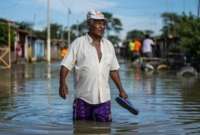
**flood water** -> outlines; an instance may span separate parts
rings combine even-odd
[[[28,64],[14,65],[12,70],[0,70],[0,135],[42,135],[46,134],[55,135],[86,134],[97,134],[136,135],[200,135],[200,81],[198,78],[190,77],[181,78],[176,76],[175,72],[163,71],[152,73],[145,73],[137,69],[133,69],[129,62],[123,61],[122,60],[120,72],[122,82],[124,87],[129,95],[129,99],[138,110],[139,108],[140,114],[136,116],[131,114],[119,106],[114,100],[118,93],[116,88],[112,81],[110,80],[112,97],[112,123],[102,123],[87,121],[77,122],[73,123],[72,116],[72,107],[74,88],[74,78],[72,74],[68,77],[70,94],[66,100],[62,100],[58,95],[58,77],[59,63],[52,63],[50,66],[44,63]]]

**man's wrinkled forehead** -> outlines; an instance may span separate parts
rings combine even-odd
[[[106,25],[107,21],[106,20],[100,19],[90,19],[87,21],[97,23],[105,23]]]

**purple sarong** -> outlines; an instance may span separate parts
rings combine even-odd
[[[111,114],[111,103],[112,102],[108,101],[104,103],[98,104],[97,105],[89,104],[81,99],[77,98],[79,99],[75,99],[73,105],[73,120],[92,120],[102,122],[110,122],[112,121]]]

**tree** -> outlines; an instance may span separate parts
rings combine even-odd
[[[182,20],[179,24],[179,26],[177,30],[177,32],[180,38],[180,44],[182,48],[183,48],[186,53],[193,57],[199,57],[200,59],[200,19],[190,15],[191,16],[182,16]]]
[[[127,41],[134,39],[134,38],[138,38],[142,39],[144,36],[144,32],[140,30],[131,30],[133,31],[129,31],[126,36],[126,40],[129,40]]]
[[[85,19],[84,21],[78,24],[75,24],[71,26],[71,30],[77,37],[84,34],[88,31],[87,26],[87,22]]]
[[[7,34],[8,36],[7,32],[8,34],[8,29],[6,24],[4,24],[0,23],[0,44],[3,45],[7,44],[7,41],[8,37]]]
[[[50,25],[51,31],[51,37],[52,39],[56,39],[61,38],[62,32],[63,34],[63,29],[62,25],[55,23],[54,23]]]
[[[118,37],[114,35],[109,35],[108,38],[114,45],[118,44],[120,41],[119,37]]]
[[[33,24],[28,22],[23,22],[25,21],[21,22],[18,22],[16,23],[19,29],[22,29],[28,31],[32,31],[33,29]]]
[[[107,25],[106,29],[108,33],[107,37],[108,35],[109,37],[109,33],[112,31],[116,34],[118,34],[122,29],[122,24],[120,20],[120,19],[113,17],[113,15],[111,13],[107,12],[103,12],[104,15],[107,20]]]
[[[112,14],[107,12],[103,12],[104,15],[107,20],[107,28],[106,26],[107,35],[106,35],[109,40],[111,40],[111,43],[112,41],[114,45],[115,43],[120,41],[120,39],[118,35],[119,33],[122,29],[122,24],[120,20],[120,19],[113,17],[113,15]],[[75,24],[71,26],[71,30],[74,35],[79,36],[84,34],[88,31],[87,24],[87,20],[84,20],[84,21],[78,24]],[[111,34],[110,36],[110,32],[113,32],[112,36]]]
[[[160,30],[164,33],[162,35],[166,37],[170,37],[171,36],[176,37],[177,35],[176,31],[177,23],[181,21],[180,18],[180,16],[175,13],[164,13],[160,16],[162,16],[164,23],[164,27]]]
[[[37,35],[35,36],[39,37],[43,39],[46,39],[46,31],[44,30],[39,31],[41,30],[33,30],[33,35]]]
[[[151,30],[144,30],[144,34],[150,35],[151,36],[154,32]]]
[[[104,15],[107,20],[107,25],[106,29],[107,33],[107,38],[114,44],[116,44],[121,41],[120,40],[118,33],[119,34],[122,29],[122,24],[119,18],[117,18],[113,17],[113,16],[112,14],[107,12],[103,12]],[[112,36],[111,34],[110,36],[110,32],[113,32]]]
[[[0,20],[0,46],[8,46],[8,39],[9,41],[8,36],[8,31],[9,33],[8,28],[9,30],[8,26],[9,27],[7,22],[1,22]],[[14,39],[15,35],[13,26],[10,26],[10,30],[11,42],[11,49],[15,48],[14,47]]]
[[[149,30],[139,30],[136,29],[132,30],[128,32],[127,31],[126,40],[128,40],[128,41],[133,39],[138,38],[142,40],[144,38],[145,34],[152,35],[153,33],[153,31]]]
[[[179,38],[179,42],[177,42],[177,44],[178,48],[179,48],[188,55],[195,58],[199,57],[200,59],[200,18],[196,17],[190,13],[191,14],[187,15],[183,13],[182,15],[178,15],[174,13],[165,13],[162,15],[164,22],[164,26],[162,30],[163,31],[162,35],[172,35],[172,37],[177,37]]]
[[[73,41],[76,37],[75,33],[71,30],[70,33],[70,41]],[[66,40],[68,40],[68,30],[64,30],[63,33],[63,38]]]

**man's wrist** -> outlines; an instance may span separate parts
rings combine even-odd
[[[123,87],[120,87],[119,90],[119,92],[124,92],[124,91]]]

